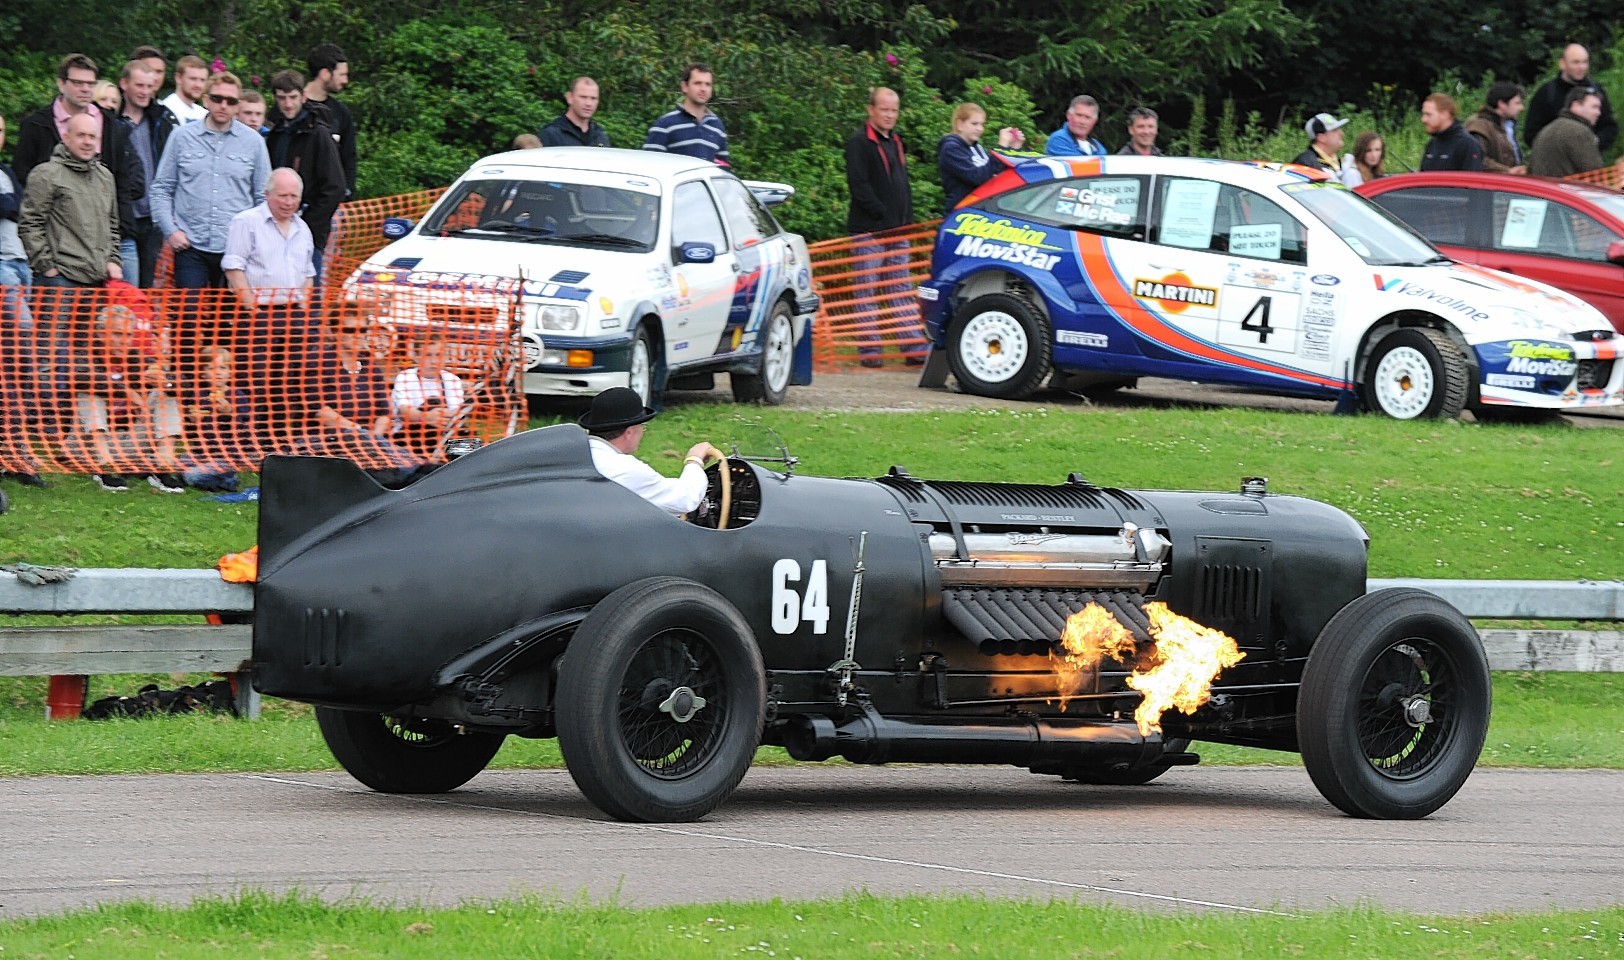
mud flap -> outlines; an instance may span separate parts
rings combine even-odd
[[[921,370],[917,386],[921,388],[942,388],[946,386],[949,369],[947,350],[942,347],[933,345]]]

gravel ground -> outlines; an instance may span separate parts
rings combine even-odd
[[[1215,409],[1240,407],[1331,414],[1335,406],[1332,401],[1259,394],[1242,389],[1159,379],[1142,379],[1138,387],[1092,398],[1048,386],[1024,401],[1002,401],[959,393],[950,376],[946,388],[918,388],[918,368],[897,367],[816,374],[811,385],[790,387],[784,409],[891,411],[954,410],[1018,406],[1028,404],[1065,408],[1097,406],[1122,409],[1175,407]],[[1624,427],[1624,409],[1566,414],[1562,419],[1578,427]],[[698,399],[724,400],[730,395],[725,378],[718,378],[718,389],[703,392],[672,391],[667,402],[675,406]]]

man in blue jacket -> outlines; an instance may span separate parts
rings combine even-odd
[[[1092,96],[1080,95],[1073,98],[1066,114],[1066,123],[1049,136],[1045,148],[1045,154],[1061,156],[1102,156],[1109,152],[1100,140],[1091,135],[1099,117],[1099,105]]]

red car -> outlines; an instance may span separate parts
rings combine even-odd
[[[1624,192],[1581,182],[1493,173],[1438,171],[1389,176],[1361,185],[1354,190],[1393,213],[1451,258],[1548,283],[1584,299],[1605,314],[1615,328],[1624,333]]]

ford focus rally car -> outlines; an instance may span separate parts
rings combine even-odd
[[[398,239],[364,263],[347,283],[347,296],[369,300],[393,323],[435,322],[512,324],[520,330],[524,351],[523,389],[527,394],[591,396],[610,386],[630,386],[654,406],[667,387],[711,388],[715,373],[727,372],[737,400],[781,403],[789,386],[811,382],[811,320],[817,306],[806,245],[800,236],[784,231],[757,196],[778,202],[794,193],[786,184],[747,184],[713,164],[675,155],[595,148],[548,148],[505,153],[482,159],[450,187],[419,224],[398,218],[385,223],[385,233]]]
[[[941,385],[949,368],[965,391],[1007,399],[1029,396],[1054,372],[1077,376],[1078,386],[1112,388],[1153,376],[1253,387],[1262,391],[1332,398],[1353,391],[1367,408],[1395,418],[1454,417],[1467,407],[1484,419],[1529,411],[1624,405],[1624,371],[1613,329],[1592,306],[1544,284],[1449,260],[1391,216],[1318,172],[1299,167],[1192,159],[1116,157],[1100,159],[1045,158],[1026,162],[991,179],[946,216],[936,244],[931,279],[917,290],[934,354],[921,385]]]
[[[1487,659],[1472,625],[1436,596],[1408,588],[1366,592],[1366,533],[1350,516],[1320,502],[1273,494],[1255,477],[1232,493],[1133,491],[1093,485],[1076,473],[1057,485],[923,481],[898,468],[875,480],[792,475],[793,460],[734,457],[711,468],[706,501],[683,523],[594,471],[585,432],[568,423],[516,435],[464,456],[401,491],[385,491],[346,460],[270,456],[263,466],[253,644],[254,685],[263,693],[310,702],[332,753],[359,781],[383,792],[451,791],[479,773],[507,736],[557,738],[572,776],[592,803],[622,820],[679,821],[702,817],[721,804],[745,775],[759,743],[781,745],[798,760],[1009,764],[1087,784],[1138,785],[1197,760],[1197,739],[1299,752],[1321,793],[1351,816],[1422,818],[1449,800],[1466,780],[1482,747],[1491,708]]]

